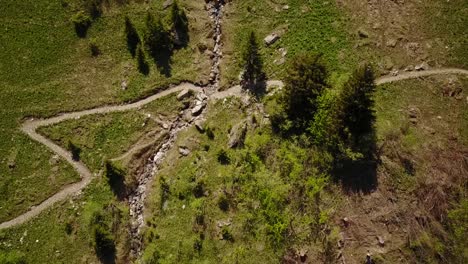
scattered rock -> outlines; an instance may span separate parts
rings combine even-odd
[[[225,226],[230,226],[232,223],[232,219],[229,218],[229,219],[225,221],[219,220],[221,221],[217,221],[217,227],[221,228]]]
[[[301,262],[305,262],[307,259],[307,249],[302,249],[299,251],[299,255]]]
[[[190,154],[190,150],[189,150],[185,147],[181,147],[183,146],[179,147],[179,153],[183,156],[188,156]]]
[[[414,66],[413,65],[409,65],[403,70],[406,71],[413,71],[414,70]]]
[[[285,58],[283,57],[279,59],[275,59],[274,62],[276,65],[281,65],[285,63]]]
[[[163,4],[163,9],[167,9],[169,7],[173,4],[173,0],[166,0]]]
[[[49,164],[52,165],[57,165],[59,163],[60,159],[59,155],[55,154],[56,155],[53,155],[49,161]]]
[[[274,44],[280,37],[280,36],[275,33],[273,33],[271,34],[266,37],[265,37],[264,41],[267,46]]]
[[[183,89],[177,96],[177,100],[182,100],[190,96],[191,92],[189,89]]]
[[[381,236],[377,236],[377,238],[379,246],[383,247],[385,245],[385,241],[384,240]]]
[[[242,147],[246,136],[247,130],[247,126],[246,122],[240,122],[240,123],[234,126],[231,130],[229,134],[229,138],[228,145],[231,148]]]
[[[281,8],[284,10],[289,10],[289,5],[285,5]]]
[[[204,128],[204,122],[201,120],[196,120],[194,124],[197,130],[202,133],[205,131]]]
[[[386,44],[389,48],[390,47],[394,48],[397,44],[398,41],[395,39],[390,39],[388,40],[387,40]]]
[[[410,107],[408,110],[408,116],[411,118],[417,118],[419,114],[419,112],[420,112],[418,108],[414,107]]]
[[[126,80],[123,80],[121,83],[121,88],[122,90],[126,90],[128,88],[128,84]]]
[[[374,262],[372,259],[370,252],[368,252],[366,256],[366,264],[373,264]]]
[[[359,29],[358,32],[358,36],[361,38],[367,38],[369,37],[369,33],[363,29]]]
[[[350,221],[348,217],[344,217],[342,220],[345,227],[348,227],[350,225]]]
[[[418,71],[429,70],[430,67],[429,66],[427,62],[424,62],[420,64],[415,66],[415,70]]]

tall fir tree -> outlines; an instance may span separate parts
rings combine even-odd
[[[291,128],[297,132],[304,132],[310,125],[317,110],[318,99],[329,86],[327,82],[328,76],[328,72],[324,63],[322,62],[321,55],[307,54],[302,54],[295,57],[289,65],[285,81],[285,85],[284,94],[281,101],[285,112],[290,123]]]
[[[373,135],[375,119],[373,95],[376,89],[374,73],[372,67],[367,64],[356,69],[350,78],[345,84],[338,103],[339,118],[342,120],[341,137],[347,140],[351,147],[362,152],[368,152],[366,144],[367,139]]]
[[[134,57],[135,57],[138,44],[141,42],[140,37],[136,29],[130,19],[126,16],[125,19],[125,31],[127,42],[127,47],[133,58]]]
[[[244,87],[250,87],[254,86],[265,79],[265,75],[263,71],[263,61],[259,52],[259,47],[256,35],[253,31],[251,31],[243,52],[242,58],[243,64],[243,68],[242,81]]]

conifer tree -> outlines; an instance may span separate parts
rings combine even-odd
[[[137,31],[130,19],[126,16],[125,19],[125,31],[127,42],[127,47],[133,58],[134,57],[135,57],[138,44],[141,42]]]
[[[259,53],[259,48],[257,39],[255,34],[252,30],[249,35],[249,37],[242,56],[243,62],[243,67],[242,82],[244,87],[250,87],[254,86],[265,79],[265,75],[263,71],[263,62],[260,54]]]
[[[312,121],[317,110],[317,99],[321,96],[325,89],[330,88],[327,83],[328,73],[324,64],[321,59],[321,55],[302,54],[295,57],[291,62],[288,68],[287,76],[285,80],[285,85],[284,94],[281,101],[285,112],[290,123],[290,128],[300,133],[310,126],[311,121]]]
[[[374,74],[372,68],[368,65],[364,65],[355,70],[351,77],[345,84],[338,103],[339,118],[342,120],[341,137],[348,141],[352,148],[359,148],[359,151],[366,152],[365,148],[367,148],[366,139],[373,134],[375,119],[373,95],[376,89]]]

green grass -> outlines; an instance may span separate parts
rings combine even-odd
[[[137,111],[129,111],[117,113],[93,115],[83,117],[79,119],[68,120],[58,124],[47,127],[40,128],[39,132],[57,143],[62,147],[67,148],[69,140],[83,151],[80,156],[81,160],[95,172],[99,172],[104,166],[105,160],[116,158],[128,151],[131,147],[135,143],[147,133],[161,131],[162,127],[153,118],[163,117],[161,121],[168,123],[172,121],[183,106],[182,103],[177,100],[175,95],[169,95],[153,102],[143,107]]]
[[[468,2],[463,0],[454,0],[449,3],[445,3],[440,1],[424,1],[424,5],[426,16],[422,19],[424,19],[425,30],[429,38],[438,40],[431,49],[431,56],[436,58],[440,64],[448,66],[453,66],[457,67],[468,68],[468,49],[466,48],[468,45],[468,31],[466,30],[468,26]]]
[[[287,52],[286,58],[291,60],[297,53],[307,52],[322,53],[331,71],[344,72],[349,71],[351,67],[356,61],[352,53],[349,35],[346,30],[347,17],[336,7],[333,1],[301,1],[297,0],[291,1],[235,1],[228,4],[227,13],[223,24],[224,36],[224,56],[221,67],[222,73],[222,82],[223,86],[236,82],[241,69],[239,64],[241,49],[247,39],[247,33],[251,30],[255,31],[259,39],[262,54],[265,61],[265,70],[270,79],[280,79],[284,77],[285,71],[285,65],[278,65],[273,61],[281,59],[279,48],[285,48]],[[265,46],[263,39],[272,32],[284,32],[279,40],[269,47]],[[281,9],[286,5],[290,6],[288,10]]]
[[[37,217],[27,223],[20,226],[0,231],[0,253],[12,252],[13,251],[22,252],[25,257],[27,263],[97,263],[92,243],[92,238],[89,223],[93,212],[97,211],[101,211],[105,204],[109,204],[112,199],[113,195],[107,184],[107,180],[101,178],[94,181],[79,197],[61,202],[46,210]],[[126,216],[127,209],[121,208],[123,216]],[[71,232],[67,234],[67,225],[71,225]]]
[[[317,216],[314,212],[315,204],[297,193],[298,189],[316,186],[323,208],[331,209],[336,206],[319,185],[319,179],[314,173],[314,169],[302,163],[307,155],[316,156],[309,150],[303,149],[286,140],[282,141],[271,133],[270,125],[262,125],[255,128],[250,124],[244,149],[231,149],[227,147],[229,130],[247,117],[248,109],[243,109],[238,99],[228,99],[224,102],[210,104],[205,127],[213,131],[214,138],[210,138],[208,133],[199,133],[194,127],[182,132],[179,136],[174,149],[170,151],[154,181],[152,190],[147,202],[144,261],[158,259],[163,263],[187,262],[196,263],[257,263],[262,262],[277,263],[290,248],[303,247],[315,250],[313,254],[317,259],[323,257],[318,253],[319,243],[315,244],[311,238],[318,227],[328,222],[329,217],[328,210],[324,210]],[[185,146],[192,152],[186,157],[180,157],[177,146]],[[220,162],[219,157],[223,149],[229,158],[227,165]],[[259,125],[265,120],[261,114],[255,113]],[[223,199],[228,203],[227,208],[222,209],[218,203]],[[225,221],[231,222],[229,226],[217,227],[218,223]],[[306,204],[304,213],[299,213],[301,201]],[[290,224],[298,233],[291,234]],[[225,238],[221,240],[223,233]]]
[[[0,253],[7,252],[23,252],[28,263],[88,263],[97,261],[92,243],[93,238],[89,222],[94,212],[103,211],[109,214],[110,222],[119,225],[112,230],[117,244],[117,256],[121,259],[126,259],[128,253],[128,245],[127,228],[129,217],[126,202],[118,203],[108,184],[108,179],[101,172],[104,168],[104,162],[108,159],[116,158],[127,151],[132,145],[147,133],[161,130],[160,125],[151,119],[147,119],[149,113],[153,117],[161,117],[163,122],[169,122],[173,120],[184,104],[177,100],[175,95],[169,95],[153,102],[136,111],[87,116],[40,129],[40,133],[50,138],[66,149],[69,139],[82,149],[81,159],[97,176],[81,196],[60,203],[42,213],[37,217],[23,225],[6,230],[0,232]],[[67,233],[66,226],[71,226],[71,234]],[[116,214],[114,207],[118,208],[120,213]],[[22,244],[20,238],[24,236]],[[142,123],[147,123],[143,128]]]
[[[0,201],[0,221],[6,220],[25,211],[31,206],[38,203],[57,191],[61,186],[80,179],[70,166],[63,163],[53,166],[47,165],[53,154],[44,147],[30,140],[18,130],[21,122],[27,116],[50,116],[62,112],[88,108],[100,105],[132,100],[145,96],[171,84],[186,80],[195,82],[205,78],[209,70],[209,58],[196,50],[198,42],[205,41],[207,17],[202,2],[180,1],[187,11],[189,17],[191,42],[187,48],[178,50],[173,54],[172,76],[168,78],[159,74],[151,63],[151,73],[146,77],[137,72],[136,63],[127,50],[123,31],[125,14],[133,20],[141,34],[146,10],[162,15],[162,0],[149,3],[137,3],[133,1],[128,5],[117,5],[112,1],[110,7],[105,7],[103,15],[95,21],[89,30],[87,38],[81,39],[76,36],[73,25],[70,20],[73,14],[82,8],[79,0],[57,1],[38,0],[14,1],[8,0],[1,3],[0,10],[0,97],[0,152],[5,154],[0,159],[0,190],[2,191]],[[89,46],[91,39],[97,44],[102,54],[95,58],[91,57]],[[11,170],[8,166],[10,156],[14,158],[15,167]],[[122,80],[128,81],[128,88],[124,91],[120,87]]]
[[[449,77],[445,76],[427,78],[423,81],[419,80],[410,80],[399,82],[395,84],[387,84],[379,86],[376,93],[377,133],[379,136],[379,140],[384,140],[386,136],[403,131],[403,141],[405,146],[409,149],[415,149],[427,144],[429,141],[444,145],[454,136],[464,144],[468,144],[468,120],[466,117],[468,113],[464,98],[458,99],[443,95],[443,88],[447,85]],[[415,108],[418,113],[418,120],[417,125],[411,125],[409,118],[409,108]],[[458,86],[463,89],[462,95],[466,93],[468,81],[467,77],[458,77]],[[432,131],[437,131],[434,135],[430,135]]]

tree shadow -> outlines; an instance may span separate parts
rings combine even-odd
[[[348,161],[344,163],[342,167],[335,170],[334,174],[341,184],[343,189],[346,193],[358,193],[369,194],[376,190],[378,185],[377,172],[377,160],[360,160],[358,161]]]
[[[74,142],[69,141],[68,144],[68,148],[71,153],[72,159],[75,161],[80,161],[81,150],[82,149],[73,143]]]
[[[376,190],[378,186],[377,169],[379,162],[376,144],[376,140],[375,131],[372,131],[369,136],[355,143],[356,149],[359,153],[363,154],[363,157],[355,160],[347,158],[337,159],[339,160],[336,164],[333,174],[337,180],[341,183],[343,190],[347,193],[356,193],[369,194]]]
[[[106,164],[106,175],[108,179],[108,182],[113,192],[119,200],[123,200],[126,197],[127,193],[127,189],[125,183],[125,172],[121,169],[118,168],[111,163],[112,162],[107,161]]]
[[[152,58],[154,59],[154,63],[155,63],[159,72],[166,77],[171,77],[172,75],[172,65],[171,67],[172,62],[172,58],[173,52],[171,49],[167,48],[162,48],[164,49],[159,49],[151,53]]]

